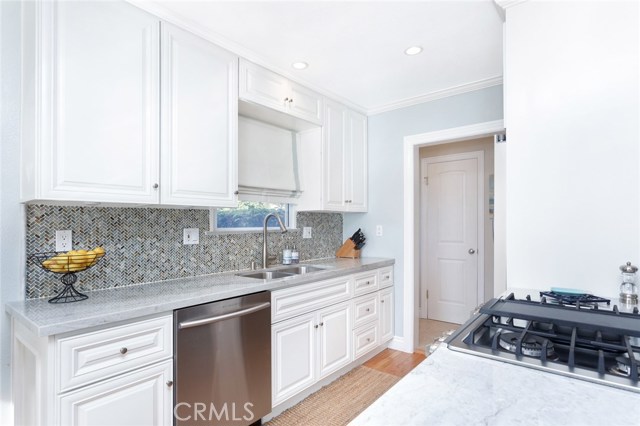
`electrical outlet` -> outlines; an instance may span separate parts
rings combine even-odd
[[[56,230],[56,251],[60,252],[64,252],[72,250],[72,230]]]
[[[183,231],[183,244],[186,245],[199,244],[199,228],[184,228]]]
[[[306,239],[312,238],[312,227],[303,227],[303,238]]]
[[[377,225],[376,228],[376,236],[383,236],[383,229],[382,225]]]

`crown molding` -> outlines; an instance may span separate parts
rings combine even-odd
[[[456,95],[457,95],[503,84],[503,76],[499,76],[455,86],[449,88],[436,91],[415,97],[405,99],[376,107],[367,110],[367,115],[374,115],[427,102]]]
[[[525,2],[529,0],[494,0],[494,3],[499,7],[505,10],[509,8]]]
[[[249,49],[181,15],[167,8],[157,1],[143,0],[125,0],[129,3],[171,24],[175,25],[217,45],[249,61],[268,69],[310,89],[349,107],[349,108],[366,115],[367,109],[361,105],[355,103],[349,99],[320,87],[293,74],[288,70],[275,66],[267,60]]]

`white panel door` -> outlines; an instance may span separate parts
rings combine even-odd
[[[346,109],[341,105],[331,101],[327,100],[325,104],[325,111],[323,133],[324,173],[324,186],[323,191],[324,207],[329,210],[340,211],[345,211],[345,136],[345,117]]]
[[[429,296],[427,301],[429,318],[454,323],[464,323],[478,303],[478,159],[469,159],[431,163],[425,158],[427,183],[426,192],[426,233],[425,268],[426,280]]]
[[[277,74],[244,60],[240,60],[240,90],[239,94],[240,98],[284,112],[288,109],[290,96],[289,91],[289,81],[285,78]]]
[[[162,123],[161,146],[162,171],[160,204],[204,206],[235,206],[237,185],[237,77],[238,57],[205,40],[171,25],[162,23]]]
[[[58,398],[59,404],[60,424],[72,426],[97,426],[107,425],[130,426],[170,426],[173,422],[173,388],[169,385],[173,379],[173,362],[169,360],[162,363],[126,374],[119,377],[64,394]]]
[[[319,94],[312,91],[304,87],[294,83],[290,83],[289,96],[290,96],[289,109],[289,113],[300,118],[319,124],[322,124],[323,97]]]
[[[380,343],[383,343],[392,339],[394,335],[394,331],[393,326],[394,320],[393,316],[394,312],[393,299],[393,286],[379,292],[380,309],[379,310],[379,323]]]
[[[293,395],[313,384],[316,378],[315,372],[317,332],[316,314],[307,314],[272,325],[272,346],[273,350],[272,363],[272,392],[273,406],[277,405]]]
[[[43,35],[43,67],[50,67],[50,72],[43,71],[42,128],[42,161],[41,198],[86,201],[155,203],[158,199],[158,193],[154,186],[158,182],[159,70],[159,23],[158,19],[125,2],[45,2],[42,10],[51,11],[50,32]]]
[[[368,176],[367,171],[367,119],[364,115],[351,111],[346,111],[346,130],[345,181],[347,204],[347,210],[353,212],[367,212],[367,207]]]
[[[352,360],[351,350],[352,346],[351,341],[351,302],[346,302],[323,310],[318,313],[318,321],[320,335],[318,365],[319,371],[318,377],[321,378],[331,373],[348,364]]]

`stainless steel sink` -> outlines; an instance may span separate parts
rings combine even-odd
[[[236,275],[251,278],[260,279],[264,279],[268,280],[293,276],[296,274],[280,271],[258,271],[260,272],[242,273]]]
[[[312,272],[322,271],[326,269],[309,265],[303,265],[301,266],[289,267],[287,268],[279,269],[280,272],[283,272],[295,274],[304,274]]]

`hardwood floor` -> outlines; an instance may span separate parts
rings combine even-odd
[[[370,368],[399,377],[403,377],[408,373],[427,357],[422,353],[415,353],[411,354],[404,352],[390,349],[386,349],[362,365]]]
[[[442,336],[443,333],[453,329],[456,329],[461,325],[457,324],[421,318],[419,325],[419,342],[416,351],[424,352],[426,345],[430,345],[436,339]]]

